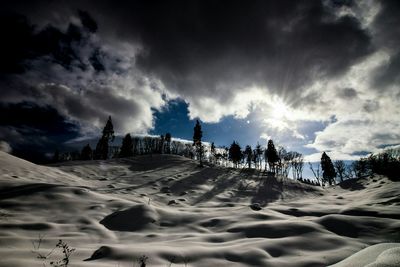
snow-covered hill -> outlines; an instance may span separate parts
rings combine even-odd
[[[209,166],[200,168],[196,162],[179,156],[166,155],[141,156],[130,159],[117,159],[106,161],[92,161],[70,162],[51,167],[39,166],[0,151],[0,266],[50,266],[51,261],[62,260],[63,255],[58,248],[51,252],[60,238],[76,251],[71,254],[69,266],[118,267],[139,266],[138,259],[143,255],[148,257],[146,266],[325,266],[339,262],[349,256],[354,255],[336,266],[364,266],[370,263],[374,266],[383,263],[392,264],[397,261],[400,237],[400,184],[381,177],[355,181],[348,181],[341,186],[327,189],[306,185],[292,180],[268,177],[258,171],[240,170]],[[376,243],[392,243],[369,247],[369,251],[353,254]]]

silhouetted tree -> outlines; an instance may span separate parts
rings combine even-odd
[[[81,156],[81,153],[77,150],[73,150],[75,151],[70,152],[71,158],[71,160],[80,160]]]
[[[265,155],[267,159],[271,171],[276,172],[276,164],[278,163],[279,159],[279,157],[276,149],[272,140],[269,140],[268,143],[267,148],[265,152]]]
[[[222,156],[225,162],[225,167],[228,163],[229,157],[229,148],[227,147],[223,147],[223,151]]]
[[[321,157],[321,162],[322,174],[324,182],[328,182],[330,186],[331,185],[334,183],[334,180],[336,176],[336,174],[334,166],[329,156],[324,152],[323,153]]]
[[[354,162],[351,165],[353,169],[353,172],[357,178],[360,178],[371,174],[371,170],[370,169],[368,160],[364,158],[361,158],[361,159]]]
[[[252,154],[252,160],[254,164],[254,168],[257,169],[258,167],[258,157],[256,149],[253,149]]]
[[[203,155],[204,151],[204,147],[202,144],[202,133],[201,126],[198,120],[197,120],[194,128],[193,141],[193,146],[197,147],[196,148],[196,151],[199,159],[200,165],[201,166],[203,165],[202,162]]]
[[[141,154],[140,153],[140,138],[136,136],[134,136],[132,137],[133,149],[133,155]]]
[[[149,154],[152,155],[153,151],[153,137],[148,136],[144,136],[141,140],[143,144],[143,149],[145,154]]]
[[[180,143],[175,141],[171,141],[170,144],[170,153],[173,154],[178,155],[179,153],[180,147]]]
[[[95,153],[95,159],[107,159],[108,157],[108,139],[101,137],[98,142],[96,146]]]
[[[81,152],[81,159],[84,160],[92,160],[93,158],[93,153],[92,149],[88,143],[86,146],[84,146]]]
[[[164,151],[163,152],[164,143],[164,135],[160,135],[158,146],[158,151],[161,155]]]
[[[279,151],[279,155],[281,158],[282,171],[282,175],[285,177],[288,177],[290,168],[292,168],[292,173],[294,169],[293,166],[293,162],[296,155],[296,153],[291,151],[287,152],[286,150],[282,150],[284,151]]]
[[[304,163],[304,159],[302,154],[297,152],[291,152],[293,153],[292,164],[292,171],[294,179],[302,179],[302,175]]]
[[[257,145],[255,149],[255,151],[254,155],[255,153],[256,163],[257,161],[256,165],[258,165],[259,169],[261,169],[262,161],[262,159],[263,149],[259,143],[257,143]]]
[[[111,116],[109,116],[109,117],[104,128],[103,127],[102,136],[96,146],[95,154],[95,158],[98,159],[107,159],[108,157],[108,149],[109,141],[113,141],[115,136],[114,135],[113,125],[112,123]]]
[[[102,132],[103,136],[104,137],[108,140],[112,142],[112,140],[113,142],[115,137],[114,134],[113,126],[111,117],[110,115],[106,123],[105,127],[104,127]]]
[[[357,178],[361,178],[366,176],[372,174],[372,172],[370,167],[370,163],[366,158],[362,158],[359,160],[353,161],[352,163],[347,165],[346,168],[345,173],[345,177],[349,179]]]
[[[343,181],[345,176],[346,166],[344,162],[345,161],[339,160],[338,160],[334,162],[334,166],[336,171],[336,173],[339,178],[342,183]]]
[[[287,177],[287,172],[289,167],[289,163],[290,162],[286,161],[288,152],[287,152],[285,148],[281,146],[279,146],[277,151],[279,159],[277,165],[277,170],[278,174],[282,175],[283,177]]]
[[[247,165],[248,163],[248,167],[250,170],[251,166],[252,158],[253,156],[252,149],[250,145],[245,146],[244,155],[246,159]]]
[[[374,154],[363,160],[367,162],[367,166],[370,170],[370,174],[374,173],[388,176],[391,180],[398,181],[400,180],[399,172],[400,168],[400,149],[386,149],[385,151],[378,154]]]
[[[59,162],[60,160],[60,154],[58,149],[56,149],[53,155],[52,161],[55,162]]]
[[[133,143],[131,135],[129,134],[130,133],[126,134],[122,141],[122,143],[119,155],[121,157],[129,157],[133,156]]]
[[[172,138],[170,133],[166,133],[165,138],[165,153],[170,154],[171,152],[171,142]]]
[[[211,145],[210,150],[213,160],[214,164],[216,164],[218,156],[217,155],[216,148],[214,142],[212,142]]]
[[[320,164],[317,165],[317,169],[316,167],[315,170],[311,162],[308,162],[310,170],[311,170],[314,176],[317,181],[317,183],[321,185],[323,188],[323,184],[321,180],[322,180],[321,177]]]
[[[242,155],[241,148],[238,143],[237,144],[234,140],[229,149],[229,159],[232,161],[236,168],[237,168],[242,158]]]

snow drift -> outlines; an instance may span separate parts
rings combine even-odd
[[[324,189],[281,178],[269,178],[256,170],[239,170],[210,166],[199,168],[196,162],[179,156],[167,155],[140,156],[135,158],[97,161],[68,162],[49,167],[36,165],[0,151],[0,266],[42,266],[62,257],[57,250],[42,259],[37,255],[48,255],[60,238],[76,250],[71,256],[70,265],[75,267],[132,266],[143,254],[148,257],[147,266],[260,266],[346,266],[398,266],[400,221],[399,196],[400,184],[379,176],[362,180],[347,181],[345,185]]]

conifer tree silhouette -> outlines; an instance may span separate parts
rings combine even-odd
[[[109,116],[109,117],[104,128],[103,127],[102,136],[98,142],[96,147],[95,154],[95,158],[98,159],[107,159],[108,157],[108,149],[109,141],[113,141],[115,136],[114,135],[113,125],[112,123],[111,116]]]
[[[197,147],[196,148],[196,151],[198,155],[200,164],[201,167],[203,165],[202,161],[204,150],[201,139],[202,139],[202,133],[201,126],[198,120],[197,120],[194,128],[193,141],[193,146]]]
[[[323,178],[324,182],[328,182],[330,186],[331,185],[334,183],[335,175],[336,177],[336,172],[333,164],[329,156],[324,152],[323,153],[321,157],[321,166]]]
[[[265,155],[269,166],[271,171],[276,172],[276,164],[278,163],[279,159],[279,157],[276,149],[272,140],[270,139],[268,142],[267,148],[265,152]]]
[[[133,156],[133,143],[130,133],[126,134],[122,141],[121,149],[119,155],[121,157],[129,157]]]
[[[259,143],[257,143],[257,145],[255,149],[255,156],[256,166],[257,164],[260,170],[261,168],[262,163],[261,165],[261,163],[263,151],[263,149]]]
[[[167,151],[164,151],[168,154],[172,153],[171,152],[171,142],[172,138],[170,133],[166,133],[165,138],[166,145],[165,150]]]
[[[56,149],[53,155],[53,160],[52,158],[53,162],[57,162],[60,161],[60,154],[58,149]]]
[[[93,153],[92,149],[88,143],[86,146],[84,146],[81,152],[81,159],[84,160],[91,160],[93,157]]]
[[[253,156],[253,152],[251,146],[249,145],[247,145],[245,149],[244,153],[248,166],[249,170],[251,168],[251,164]]]
[[[111,116],[109,116],[109,117],[104,128],[103,129],[103,137],[104,137],[110,141],[110,140],[113,141],[115,137],[114,134],[113,126],[111,118]]]
[[[234,140],[229,149],[229,159],[232,161],[236,168],[237,168],[242,158],[242,155],[241,148],[237,142],[236,143]]]

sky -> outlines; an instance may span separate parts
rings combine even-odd
[[[303,153],[307,160],[314,161],[325,151],[334,159],[352,160],[400,144],[400,0],[373,1],[329,0],[317,1],[130,1],[17,1],[2,2],[0,14],[1,41],[0,46],[0,140],[16,154],[29,158],[35,158],[77,140],[96,138],[110,115],[117,134],[164,134],[169,131],[172,136],[191,140],[196,119],[201,121],[205,140],[223,146],[237,140],[242,146],[260,144],[264,145],[271,137],[276,144]]]

